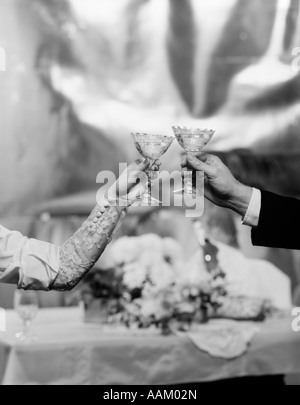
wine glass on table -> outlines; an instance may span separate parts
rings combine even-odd
[[[157,134],[139,133],[131,133],[137,150],[144,158],[148,158],[150,161],[150,168],[146,172],[148,179],[148,191],[144,195],[142,202],[143,205],[156,205],[161,202],[156,199],[152,198],[151,193],[151,184],[157,173],[152,170],[151,169],[156,160],[160,158],[167,152],[175,138],[172,136],[161,135]]]
[[[191,128],[179,126],[173,126],[172,128],[174,132],[176,138],[181,147],[188,153],[191,153],[195,155],[199,154],[204,148],[208,144],[215,132],[214,130],[195,128]],[[184,192],[184,194],[189,195],[193,194],[193,171],[187,171],[184,178],[184,189],[174,191],[174,193],[180,193]]]
[[[23,330],[15,335],[18,340],[26,343],[30,343],[37,340],[37,336],[31,332],[31,325],[33,320],[36,316],[38,311],[38,299],[37,294],[33,291],[16,290],[14,296],[14,307],[23,321]]]

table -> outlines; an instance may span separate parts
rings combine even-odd
[[[80,308],[40,309],[33,328],[40,340],[30,345],[21,345],[13,336],[21,328],[21,322],[15,311],[7,311],[7,332],[0,334],[0,382],[4,385],[39,384],[95,384],[99,385],[126,384],[175,384],[193,382],[205,382],[244,376],[255,376],[300,373],[300,333],[291,332],[291,318],[273,319],[259,325],[260,331],[255,337],[247,353],[239,358],[229,361],[212,357],[196,348],[189,340],[183,337],[173,336],[163,337],[157,330],[128,330],[120,326],[112,327],[83,323]]]

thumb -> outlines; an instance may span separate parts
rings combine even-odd
[[[149,168],[150,164],[150,160],[148,159],[143,159],[145,160],[139,159],[137,159],[129,165],[127,169],[124,173],[128,174],[127,175],[127,177],[130,177],[135,174],[132,173],[142,172],[144,172]]]
[[[128,182],[130,186],[134,185],[138,182],[146,183],[148,178],[146,173],[144,171],[140,170],[135,170],[129,173],[128,174]]]

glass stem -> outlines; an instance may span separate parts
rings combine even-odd
[[[187,194],[193,194],[193,172],[191,171],[186,171],[184,175],[184,193]]]
[[[154,160],[151,160],[151,163],[149,168],[146,172],[148,179],[148,189],[146,192],[146,198],[148,202],[148,205],[151,206],[152,198],[152,181],[154,180],[156,172],[152,170],[151,169],[154,163]]]
[[[24,323],[24,335],[28,335],[30,331],[31,327],[31,321],[29,320],[25,320]]]

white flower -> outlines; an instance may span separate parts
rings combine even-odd
[[[139,241],[140,246],[141,246],[145,249],[149,249],[159,251],[161,251],[162,242],[162,238],[160,237],[156,234],[146,234],[142,235],[137,238]]]
[[[203,282],[209,281],[211,279],[211,275],[208,272],[206,266],[204,262],[202,252],[198,250],[187,263],[182,266],[181,270],[178,274],[177,283],[182,286],[199,286]]]
[[[186,266],[187,267],[183,267],[177,278],[177,283],[182,286],[199,286],[201,283],[206,282],[210,280],[210,276],[208,272],[204,271],[200,271],[202,270],[198,266],[194,266],[190,267]]]
[[[174,270],[172,266],[167,263],[163,261],[156,267],[152,267],[152,271],[150,276],[155,288],[159,290],[165,289],[166,288],[170,286],[174,283],[176,279]]]
[[[120,265],[125,263],[129,263],[134,261],[138,258],[140,251],[138,240],[138,238],[130,237],[124,237],[117,240],[113,244],[110,250],[110,254],[115,265]]]
[[[148,247],[141,249],[138,260],[141,266],[147,268],[149,272],[151,272],[153,268],[158,267],[162,260],[161,251],[160,253],[157,249],[153,249],[150,245]]]
[[[123,282],[125,286],[130,289],[138,288],[142,288],[143,285],[146,279],[147,275],[146,269],[140,266],[139,265],[137,261],[136,263],[132,263],[128,264],[123,267],[124,274],[123,278]]]

